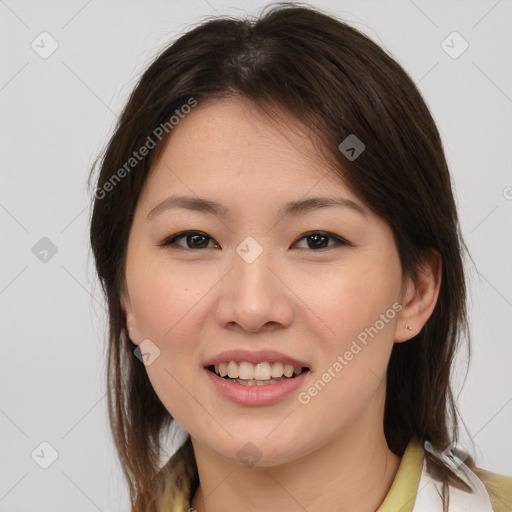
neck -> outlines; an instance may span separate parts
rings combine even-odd
[[[311,512],[334,510],[338,512],[375,512],[386,496],[396,475],[401,459],[388,448],[380,421],[375,417],[362,418],[347,431],[333,439],[317,450],[291,462],[275,466],[263,467],[254,466],[249,468],[220,457],[192,438],[198,469],[200,484],[191,501],[191,506],[198,512],[233,512],[243,510],[250,512],[262,511],[277,512],[304,510]],[[381,425],[377,430],[374,425]]]

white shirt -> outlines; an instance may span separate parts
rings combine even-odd
[[[493,512],[491,501],[487,491],[483,483],[474,472],[473,472],[462,462],[457,471],[457,475],[459,476],[470,485],[474,492],[470,494],[453,486],[448,486],[448,512]],[[422,471],[419,482],[415,504],[413,508],[413,512],[443,512],[443,483],[434,479],[431,474],[427,472],[426,460],[424,458]]]

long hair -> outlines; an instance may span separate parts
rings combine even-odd
[[[401,457],[410,439],[427,442],[440,453],[458,438],[457,410],[450,384],[453,359],[461,339],[469,340],[463,255],[467,249],[461,237],[450,177],[439,134],[428,107],[408,74],[387,52],[355,28],[307,5],[285,3],[269,5],[258,18],[237,19],[228,17],[207,18],[166,47],[145,70],[131,94],[105,150],[93,164],[89,184],[101,156],[99,172],[95,185],[90,237],[97,273],[108,304],[108,412],[113,439],[129,486],[133,512],[158,510],[164,496],[173,506],[190,496],[199,483],[190,436],[162,468],[158,466],[161,453],[161,434],[172,426],[173,418],[159,400],[126,332],[126,318],[119,298],[124,287],[127,241],[137,200],[151,168],[172,132],[171,115],[186,111],[183,106],[218,97],[240,96],[251,100],[265,114],[278,120],[280,112],[290,113],[309,134],[333,172],[391,227],[404,276],[416,277],[430,251],[437,250],[442,259],[442,280],[436,306],[423,328],[413,339],[393,346],[388,367],[384,423],[385,436],[390,449]],[[428,450],[425,454],[430,470],[464,489],[465,485],[442,459]],[[352,134],[365,144],[365,150],[353,160],[339,150],[340,143]],[[134,162],[131,155],[149,144],[153,143],[148,154]],[[464,463],[474,467],[474,460],[469,456]]]

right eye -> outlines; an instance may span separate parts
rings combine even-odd
[[[187,250],[202,249],[207,248],[208,243],[207,240],[214,240],[204,233],[199,231],[184,231],[171,236],[166,239],[159,245],[163,247],[167,247],[176,248],[179,250]],[[186,247],[176,243],[176,241],[181,239],[185,239]]]

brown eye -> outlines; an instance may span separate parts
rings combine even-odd
[[[208,241],[213,239],[207,235],[201,232],[195,231],[186,231],[181,233],[174,235],[167,239],[160,245],[165,247],[174,245],[184,249],[192,249],[190,250],[208,248]],[[181,239],[185,239],[186,246],[181,245],[176,243],[176,241]]]
[[[306,239],[308,247],[306,249],[316,250],[317,249],[326,249],[330,248],[334,246],[345,245],[351,245],[350,243],[343,239],[337,236],[327,232],[321,231],[315,231],[304,234],[299,240],[303,240]],[[329,238],[335,240],[335,244],[327,246]]]

